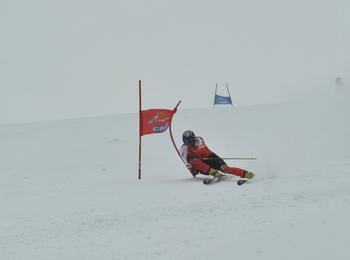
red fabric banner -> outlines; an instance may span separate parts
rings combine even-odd
[[[150,110],[145,110],[141,111],[141,118],[140,116],[141,123],[140,136],[145,135],[157,133],[161,133],[167,130],[171,122],[173,115],[176,111],[177,110],[157,109],[148,109]]]

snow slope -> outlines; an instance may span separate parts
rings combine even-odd
[[[0,259],[244,259],[350,259],[348,245],[350,210],[350,151],[349,92],[338,93],[325,93],[284,104],[266,105],[223,109],[181,110],[181,106],[174,118],[173,131],[179,146],[182,130],[192,129],[199,135],[205,138],[209,146],[221,156],[257,156],[258,161],[227,161],[233,165],[253,170],[257,175],[255,181],[243,186],[236,186],[235,177],[208,187],[200,183],[203,177],[193,178],[186,171],[171,144],[168,134],[144,136],[143,141],[143,176],[141,181],[137,180],[138,135],[137,113],[112,116],[17,125],[0,125]]]

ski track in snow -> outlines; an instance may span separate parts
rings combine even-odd
[[[350,229],[347,224],[350,217],[350,140],[349,136],[350,124],[343,116],[348,111],[349,105],[346,97],[333,96],[331,101],[327,95],[327,102],[321,99],[302,101],[296,103],[227,109],[180,111],[174,116],[173,132],[179,145],[183,129],[192,129],[199,135],[204,137],[210,147],[221,156],[229,155],[258,156],[258,161],[228,161],[229,164],[253,170],[257,174],[256,179],[242,186],[238,186],[234,177],[209,186],[202,184],[203,177],[193,178],[189,175],[174,151],[167,133],[143,137],[143,176],[141,182],[137,178],[137,115],[125,115],[19,125],[0,125],[0,155],[2,159],[0,167],[1,180],[0,185],[0,259],[211,259],[215,257],[222,259],[300,259],[348,259],[347,240]],[[226,125],[219,128],[215,125]]]

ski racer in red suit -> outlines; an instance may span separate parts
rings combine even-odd
[[[210,150],[205,143],[203,138],[195,135],[192,130],[188,130],[183,133],[183,144],[180,150],[181,156],[187,167],[190,171],[194,177],[200,173],[206,175],[210,175],[214,177],[219,177],[224,175],[220,172],[224,173],[238,176],[242,178],[250,179],[255,176],[253,173],[240,168],[231,167],[226,164],[224,160]]]

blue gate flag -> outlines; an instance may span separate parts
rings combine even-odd
[[[215,95],[214,104],[215,105],[222,105],[231,104],[232,106],[232,101],[230,96],[226,97],[226,96]]]

